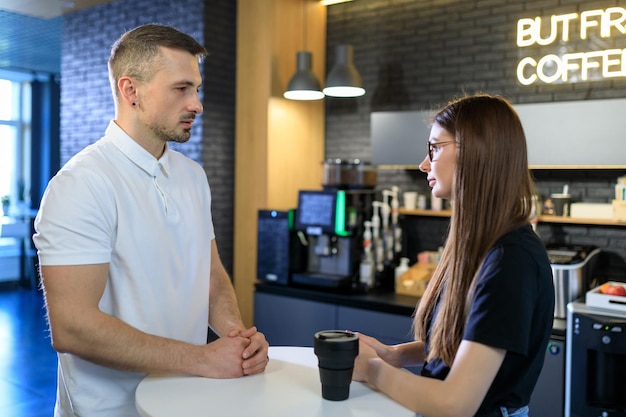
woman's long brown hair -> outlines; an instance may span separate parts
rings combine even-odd
[[[429,350],[427,359],[440,358],[447,366],[451,366],[463,336],[471,302],[474,283],[486,254],[499,238],[509,231],[528,222],[531,209],[533,183],[528,167],[526,140],[520,119],[509,102],[498,96],[481,94],[453,100],[434,117],[434,122],[452,134],[458,143],[456,172],[452,192],[453,203],[448,236],[440,261],[419,304],[414,321],[416,340],[425,340],[429,337]],[[438,300],[442,301],[429,335],[429,324]]]

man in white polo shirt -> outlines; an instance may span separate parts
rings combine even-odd
[[[34,240],[39,256],[53,345],[59,356],[57,400],[54,416],[138,416],[134,403],[134,392],[139,381],[148,373],[161,372],[190,374],[216,378],[230,378],[264,372],[267,362],[268,345],[263,334],[243,325],[232,284],[219,258],[211,215],[211,195],[205,172],[197,163],[168,147],[167,141],[187,142],[196,115],[203,111],[198,91],[202,83],[199,66],[207,51],[192,38],[171,27],[151,24],[138,27],[124,34],[113,46],[109,64],[109,74],[117,111],[102,138],[73,157],[49,183],[36,219]],[[207,345],[208,324],[222,337]]]

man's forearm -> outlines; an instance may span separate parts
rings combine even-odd
[[[223,336],[233,329],[243,330],[245,327],[240,312],[235,292],[232,283],[224,270],[224,273],[214,274],[211,278],[211,284],[209,306],[209,323],[211,327],[218,335]]]
[[[93,315],[83,325],[78,322],[71,325],[72,330],[64,332],[64,342],[54,343],[56,349],[60,352],[73,354],[86,360],[100,365],[116,369],[143,373],[166,372],[193,373],[194,366],[200,359],[201,352],[198,346],[183,342],[147,334],[112,316],[99,312]],[[53,328],[53,339],[55,333]]]

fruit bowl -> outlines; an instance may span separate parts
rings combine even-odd
[[[591,290],[586,293],[586,306],[613,310],[626,311],[626,283],[620,282],[610,281]]]

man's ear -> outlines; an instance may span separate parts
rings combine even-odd
[[[136,82],[133,78],[126,76],[119,78],[117,85],[121,102],[123,102],[130,107],[135,107],[138,101],[138,97],[136,85]]]

